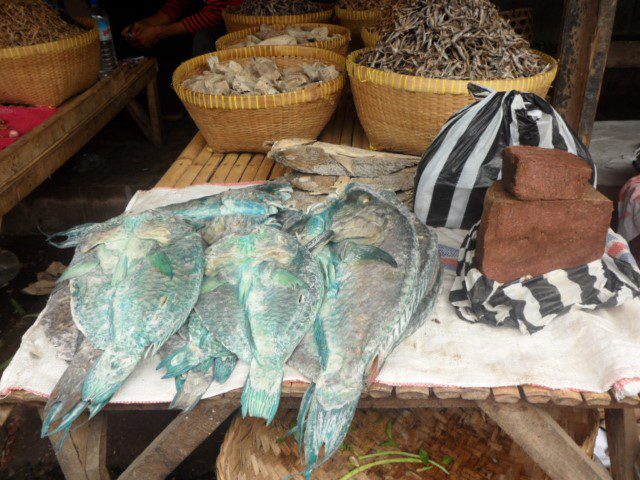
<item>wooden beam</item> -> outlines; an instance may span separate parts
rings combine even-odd
[[[615,41],[611,43],[607,57],[606,68],[640,68],[640,41]]]
[[[634,469],[634,462],[640,450],[640,448],[635,410],[625,409],[605,409],[605,420],[607,433],[609,454],[611,461],[611,471],[612,475],[615,480],[636,480]]]
[[[163,135],[161,114],[159,98],[157,83],[157,79],[154,77],[152,81],[147,86],[147,101],[153,141],[154,145],[158,147],[162,146],[164,138]]]
[[[240,402],[222,400],[212,401],[202,400],[192,411],[180,413],[153,441],[118,478],[122,480],[163,480],[196,448],[238,408]]]
[[[554,480],[611,480],[610,476],[604,467],[593,462],[587,455],[562,428],[549,413],[538,407],[524,403],[511,405],[492,402],[478,402],[478,406],[492,419]]]

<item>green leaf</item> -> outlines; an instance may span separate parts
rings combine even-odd
[[[419,453],[420,459],[426,464],[424,465],[429,465],[430,459],[430,455],[425,450],[421,449],[420,448]]]
[[[14,309],[14,313],[19,316],[24,316],[28,314],[18,301],[12,298],[8,301],[10,301],[10,303]]]
[[[358,475],[358,474],[375,467],[385,465],[399,463],[422,463],[420,459],[404,458],[394,458],[392,459],[387,459],[369,463],[358,467],[352,470],[348,473],[340,478],[339,480],[348,480]]]
[[[448,466],[448,465],[452,464],[454,460],[452,456],[448,455],[445,455],[442,460],[441,463]]]
[[[395,440],[389,440],[382,442],[378,445],[381,446],[395,447],[397,448],[399,447]]]

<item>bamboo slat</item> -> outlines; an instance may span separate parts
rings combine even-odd
[[[231,167],[227,176],[225,179],[225,183],[238,183],[242,176],[252,157],[252,153],[241,153]]]
[[[214,173],[211,178],[211,183],[224,183],[230,171],[234,164],[239,158],[239,154],[235,153],[230,153],[225,155],[222,161],[219,166]]]
[[[264,154],[254,154],[248,164],[240,179],[241,182],[246,182],[253,181],[255,178],[259,168],[265,156]]]
[[[597,407],[602,407],[610,405],[612,401],[611,395],[607,392],[603,393],[582,392],[582,396],[585,402],[589,405]]]
[[[224,158],[224,154],[216,153],[211,153],[211,156],[205,166],[201,170],[193,182],[193,184],[200,184],[207,183],[216,170],[218,166]]]
[[[551,399],[551,389],[530,385],[521,386],[526,399],[529,403],[537,404],[541,404],[548,403]]]
[[[507,387],[497,387],[491,389],[493,397],[496,402],[503,403],[517,403],[521,398],[520,391],[518,387],[512,386]]]
[[[203,148],[193,160],[190,165],[186,168],[182,175],[175,184],[175,188],[180,188],[188,186],[193,184],[195,179],[206,164],[212,156],[213,154]]]

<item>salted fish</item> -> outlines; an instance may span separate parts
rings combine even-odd
[[[49,435],[60,431],[67,432],[73,422],[87,408],[92,417],[103,408],[145,355],[153,354],[183,325],[197,300],[204,271],[203,242],[190,223],[157,211],[150,211],[137,214],[123,215],[103,224],[82,226],[67,232],[67,240],[58,243],[77,245],[74,258],[60,280],[68,280],[71,294],[71,311],[74,322],[85,338],[76,356],[56,387],[46,406],[42,434]]]
[[[430,239],[425,247],[421,248],[414,220],[408,210],[388,193],[378,193],[362,185],[349,185],[342,196],[312,218],[302,236],[315,235],[322,230],[334,232],[332,240],[323,251],[328,279],[327,292],[314,328],[322,369],[309,388],[301,405],[298,424],[300,442],[304,444],[307,479],[318,465],[318,456],[323,446],[325,461],[338,449],[346,435],[367,379],[374,376],[390,352],[405,335],[408,328],[414,330],[419,322],[413,315],[420,308],[425,311],[433,307],[438,290],[432,288],[440,281],[431,277],[439,276],[439,261],[435,239]],[[420,272],[433,273],[425,279],[420,277]]]
[[[306,139],[286,139],[274,142],[268,156],[277,162],[296,171],[311,174],[335,176],[364,177],[378,177],[416,166],[420,162],[420,157],[393,153],[375,151],[327,143]]]
[[[297,189],[305,191],[315,195],[323,195],[333,193],[342,189],[347,185],[352,183],[356,183],[373,187],[379,190],[402,191],[412,190],[414,187],[415,176],[417,169],[413,167],[379,177],[371,177],[353,178],[346,176],[340,176],[310,175],[297,172],[293,172],[286,174],[287,180]]]

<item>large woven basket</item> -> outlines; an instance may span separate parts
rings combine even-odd
[[[549,479],[523,451],[493,422],[483,417],[478,409],[409,409],[403,410],[359,410],[341,450],[314,474],[314,480],[338,480],[352,469],[354,460],[361,465],[387,457],[359,460],[360,456],[383,450],[403,451],[415,454],[422,449],[435,461],[440,461],[446,456],[452,457],[449,476],[435,467],[421,476],[415,470],[425,465],[405,463],[375,467],[357,475],[356,480],[416,479],[464,480],[504,479],[515,480],[544,480]],[[278,417],[269,428],[262,420],[236,418],[227,433],[217,461],[217,480],[270,480],[286,478],[290,474],[302,471],[303,467],[299,460],[297,445],[293,437],[283,438],[296,420],[296,411],[288,411]],[[558,411],[553,415],[588,455],[592,456],[598,429],[597,413],[588,410]],[[380,446],[389,439],[387,428],[398,447]]]
[[[330,50],[342,55],[347,55],[351,38],[350,30],[345,27],[331,24],[319,24],[300,24],[295,26],[310,29],[321,26],[327,27],[330,34],[339,34],[339,37],[322,41],[313,42],[303,45],[306,46],[320,48]],[[249,35],[259,31],[261,26],[257,26],[229,33],[219,38],[216,42],[216,49],[219,51],[237,47],[233,45],[240,42]],[[276,30],[285,30],[289,25],[275,25]]]
[[[347,60],[347,70],[349,74],[355,104],[359,118],[373,148],[415,155],[421,155],[431,143],[445,122],[457,111],[474,102],[467,89],[469,82],[478,83],[499,91],[514,90],[532,92],[542,97],[546,96],[557,71],[557,63],[555,59],[540,52],[536,52],[552,66],[545,72],[534,76],[507,80],[452,80],[404,75],[372,68],[355,63],[357,59],[366,49],[351,52]]]
[[[260,152],[269,150],[264,143],[289,137],[308,138],[317,138],[333,114],[346,81],[344,56],[328,50],[302,46],[256,46],[215,52],[194,58],[180,65],[173,75],[174,88],[209,145],[215,152]],[[248,62],[251,57],[272,57],[280,68],[319,61],[328,64],[333,64],[341,72],[340,76],[332,81],[310,86],[297,91],[272,95],[254,95],[250,96],[234,95],[226,96],[197,93],[182,87],[183,80],[205,69],[208,56],[216,56],[222,61],[234,60],[240,63]]]
[[[502,17],[508,21],[515,31],[517,33],[530,42],[532,38],[533,8],[518,8],[520,9],[507,10],[499,12]],[[380,35],[373,30],[375,23],[368,25],[362,25],[360,33],[365,47],[374,47],[380,39]]]
[[[360,45],[363,40],[361,36],[361,32],[363,28],[372,27],[381,19],[383,13],[379,10],[370,10],[360,11],[344,9],[336,6],[336,16],[340,24],[350,29],[354,44]]]
[[[92,22],[92,29],[84,33],[62,40],[29,46],[0,49],[0,103],[23,104],[45,106],[58,106],[72,96],[94,84],[98,79],[100,64],[99,31]]]
[[[223,10],[222,15],[227,31],[232,32],[263,24],[276,25],[286,25],[306,23],[330,23],[334,11],[332,6],[327,5],[325,9],[313,13],[293,15],[263,16],[246,15],[234,13],[237,7],[229,6]]]

